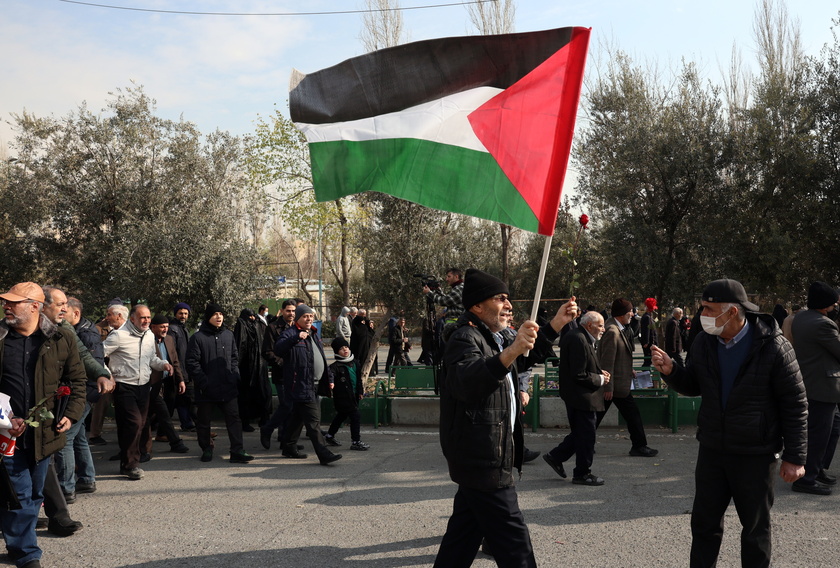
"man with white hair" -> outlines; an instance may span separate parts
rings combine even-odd
[[[580,326],[564,336],[560,343],[559,387],[561,397],[565,403],[571,431],[558,446],[542,456],[560,477],[567,478],[563,463],[574,455],[576,459],[572,483],[581,485],[599,486],[604,484],[604,480],[591,473],[596,435],[597,413],[604,411],[604,387],[610,380],[610,373],[601,368],[595,348],[605,330],[603,317],[596,310],[590,310],[581,317]]]
[[[683,347],[680,323],[683,313],[681,308],[677,307],[672,310],[672,317],[666,322],[664,351],[673,359],[682,363],[683,361],[682,357]]]

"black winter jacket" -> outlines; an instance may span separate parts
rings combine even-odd
[[[316,391],[319,380],[328,377],[329,382],[333,382],[324,352],[321,340],[314,325],[309,331],[309,336],[305,341],[298,338],[301,330],[294,324],[281,333],[275,345],[275,354],[283,360],[282,370],[283,374],[284,392],[287,401],[303,402],[316,400]],[[314,377],[314,360],[313,349],[318,349],[324,360],[324,374],[320,377]]]
[[[329,366],[334,380],[334,387],[332,391],[332,398],[336,412],[351,412],[358,407],[360,397],[363,395],[364,391],[362,380],[361,363],[355,359],[351,362],[347,363],[336,361]],[[350,372],[351,367],[355,369],[356,377],[356,385],[354,389],[351,379]]]
[[[771,315],[747,313],[747,319],[752,328],[752,346],[735,380],[725,408],[722,408],[721,384],[717,350],[718,337],[701,332],[692,343],[689,360],[685,367],[677,365],[671,375],[662,377],[668,384],[683,395],[702,396],[696,437],[701,444],[715,451],[737,454],[759,455],[782,452],[782,460],[797,465],[804,465],[807,445],[807,403],[803,381],[793,348],[783,335]]]
[[[189,339],[186,362],[188,375],[195,385],[195,402],[227,402],[237,397],[240,376],[238,366],[238,354],[233,333],[223,327],[217,328],[204,321],[197,332]]]
[[[459,319],[455,330],[447,341],[440,380],[440,439],[443,452],[447,460],[451,479],[460,485],[481,490],[493,490],[514,485],[513,467],[521,471],[524,441],[519,415],[521,411],[517,378],[518,370],[523,371],[553,355],[551,343],[558,335],[548,324],[542,328],[535,346],[528,358],[520,357],[510,369],[503,366],[499,358],[499,348],[489,328],[470,312],[465,312]],[[509,371],[513,373],[515,406],[517,415],[511,431],[511,407],[510,392],[505,379]]]

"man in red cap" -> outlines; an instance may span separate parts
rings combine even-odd
[[[65,445],[65,432],[80,418],[84,410],[86,375],[73,334],[64,332],[41,313],[45,300],[42,288],[31,281],[14,285],[6,294],[1,294],[5,318],[0,324],[0,391],[10,397],[13,426],[8,433],[17,439],[15,453],[2,459],[21,506],[20,509],[0,511],[0,524],[9,554],[18,567],[39,568],[42,552],[37,543],[35,528],[43,497],[43,488],[50,456]],[[63,418],[42,420],[38,428],[27,426],[24,420],[30,409],[43,399],[53,396],[60,384],[70,385],[71,393]]]

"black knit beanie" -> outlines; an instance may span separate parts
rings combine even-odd
[[[471,268],[466,271],[466,275],[464,280],[463,301],[465,310],[469,310],[473,306],[489,298],[498,294],[504,294],[509,295],[509,290],[506,284],[501,280],[490,274],[476,269]]]
[[[224,313],[223,308],[219,305],[214,303],[210,303],[206,306],[204,318],[204,321],[208,321],[216,312]]]
[[[838,301],[838,294],[836,290],[824,282],[816,281],[811,284],[808,291],[807,304],[808,309],[823,309],[832,305]]]
[[[345,346],[349,348],[350,346],[348,342],[343,338],[337,337],[332,341],[331,346],[335,353],[338,353],[341,348]]]
[[[623,298],[618,298],[612,303],[610,312],[612,317],[620,317],[625,315],[633,309],[633,306],[631,302]]]
[[[157,314],[152,318],[151,323],[152,325],[156,325],[169,324],[169,319],[165,316],[161,314]]]

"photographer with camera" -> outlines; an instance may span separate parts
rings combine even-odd
[[[440,285],[434,286],[430,286],[430,284],[436,284],[433,281],[424,283],[423,291],[429,301],[447,308],[444,316],[444,320],[447,327],[453,327],[458,318],[464,313],[463,296],[463,291],[464,285],[462,271],[454,267],[447,270],[445,278],[446,283],[451,287],[450,293],[445,294],[441,291]],[[445,330],[444,335],[448,335]]]

